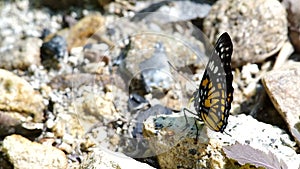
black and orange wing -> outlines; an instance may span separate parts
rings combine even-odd
[[[223,132],[226,127],[228,122],[229,112],[231,108],[231,103],[233,99],[233,92],[234,90],[232,86],[233,76],[231,72],[231,58],[233,50],[233,45],[230,36],[225,31],[220,37],[215,45],[215,49],[206,67],[203,77],[199,86],[199,90],[194,93],[194,106],[198,116],[198,120],[204,121],[204,122],[211,130]]]

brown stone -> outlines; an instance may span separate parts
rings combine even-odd
[[[300,95],[299,89],[300,85],[300,62],[289,62],[277,70],[273,70],[266,74],[262,80],[266,90],[273,104],[278,111],[288,124],[290,130],[298,144],[300,143],[300,126],[299,128],[300,120],[300,99],[299,101]]]
[[[89,15],[91,16],[87,16],[82,19],[70,29],[68,39],[67,37],[68,47],[69,50],[75,47],[83,46],[86,44],[87,44],[89,38],[93,36],[96,32],[101,30],[102,27],[103,29],[104,23],[104,19],[102,16],[98,15]]]
[[[33,121],[34,122],[41,122],[43,119],[43,111],[45,107],[42,96],[36,91],[33,88],[27,81],[6,70],[0,69],[0,110],[6,113],[12,117],[18,120],[29,122]]]
[[[16,169],[26,169],[45,168],[49,168],[66,169],[68,164],[66,156],[62,151],[54,147],[50,146],[46,146],[35,142],[31,142],[31,141],[19,135],[12,135],[6,137],[3,141],[3,147],[2,149],[5,153],[10,161]]]

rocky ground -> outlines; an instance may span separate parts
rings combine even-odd
[[[8,169],[15,168],[110,168],[246,168],[300,168],[300,105],[298,88],[300,87],[299,38],[300,27],[296,0],[286,0],[282,2],[270,0],[249,1],[245,0],[193,1],[168,1],[156,0],[150,1],[94,0],[77,1],[73,0],[55,1],[40,1],[21,0],[0,2],[0,168]],[[214,43],[221,33],[226,31],[232,37],[234,52],[232,58],[233,87],[234,91],[228,124],[224,133],[214,132],[201,123],[196,123],[193,114],[183,114],[183,108],[193,109],[189,102],[193,92],[197,90]]]

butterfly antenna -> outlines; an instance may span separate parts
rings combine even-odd
[[[180,73],[180,71],[175,67],[168,61],[167,61],[170,67],[183,77],[184,79],[192,83],[190,79],[185,76],[184,74]],[[195,89],[196,89],[196,88],[194,85]]]
[[[224,132],[225,134],[231,137],[233,136],[231,135],[225,131]]]

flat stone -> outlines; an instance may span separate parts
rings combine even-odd
[[[21,121],[30,122],[42,122],[43,118],[43,111],[45,107],[42,96],[36,91],[33,88],[27,81],[6,70],[0,69],[0,110],[14,118]]]
[[[288,135],[282,130],[265,123],[259,122],[250,116],[241,115],[235,116],[230,116],[228,125],[225,131],[226,133],[215,132],[209,129],[204,125],[197,124],[199,134],[197,143],[195,142],[196,134],[196,128],[193,117],[187,116],[189,126],[187,127],[184,115],[172,114],[174,115],[168,115],[152,116],[144,122],[144,136],[149,139],[150,147],[152,151],[156,153],[159,163],[161,168],[223,168],[230,164],[229,159],[225,156],[223,148],[225,146],[232,145],[236,142],[242,143],[263,151],[270,151],[274,153],[278,159],[283,159],[287,165],[291,167],[300,165],[300,157],[292,147],[296,144],[290,140]]]
[[[225,31],[228,32],[232,39],[233,43],[233,48],[232,67],[238,67],[247,63],[260,63],[280,50],[284,43],[288,39],[287,32],[287,15],[285,9],[278,0],[260,0],[256,1],[238,0],[222,0],[216,2],[212,7],[208,17],[206,17],[203,25],[205,34],[207,35],[212,43],[219,35]]]
[[[19,135],[11,135],[4,138],[2,149],[5,153],[15,169],[20,169],[49,168],[66,169],[68,164],[67,159],[63,151],[51,146],[46,146],[35,142],[31,142],[31,141]]]
[[[300,167],[300,155],[296,153],[295,149],[296,145],[295,141],[291,141],[290,136],[283,130],[277,127],[258,121],[251,116],[247,116],[243,114],[235,116],[230,116],[226,132],[230,135],[228,135],[226,133],[214,132],[209,129],[208,137],[214,140],[219,139],[222,144],[222,151],[224,151],[224,144],[232,145],[238,142],[245,145],[248,145],[254,149],[260,150],[264,152],[272,152],[280,162],[280,160],[284,161],[288,168],[297,169]]]
[[[135,160],[120,153],[110,151],[110,150],[98,148],[93,148],[86,158],[83,161],[80,167],[83,168],[92,168],[111,169],[130,169],[134,168],[149,169],[155,169],[147,164],[139,162]]]
[[[192,124],[194,124],[194,117],[187,117],[188,123],[190,126],[186,127],[185,116],[175,115],[163,115],[156,116],[157,118],[153,116],[147,119],[144,123],[144,127],[143,134],[150,144],[150,148],[157,156],[159,164],[161,168],[222,168],[224,165],[225,157],[221,153],[221,149],[220,145],[213,143],[209,143],[206,135],[202,126],[199,127],[200,136],[199,141],[195,144],[196,132],[196,127]]]
[[[300,95],[299,91],[300,81],[300,62],[294,62],[290,61],[283,66],[279,69],[270,71],[263,77],[262,81],[271,100],[274,106],[285,120],[288,124],[290,130],[298,144],[300,145],[300,110],[299,112],[300,106],[300,99],[299,101]]]

